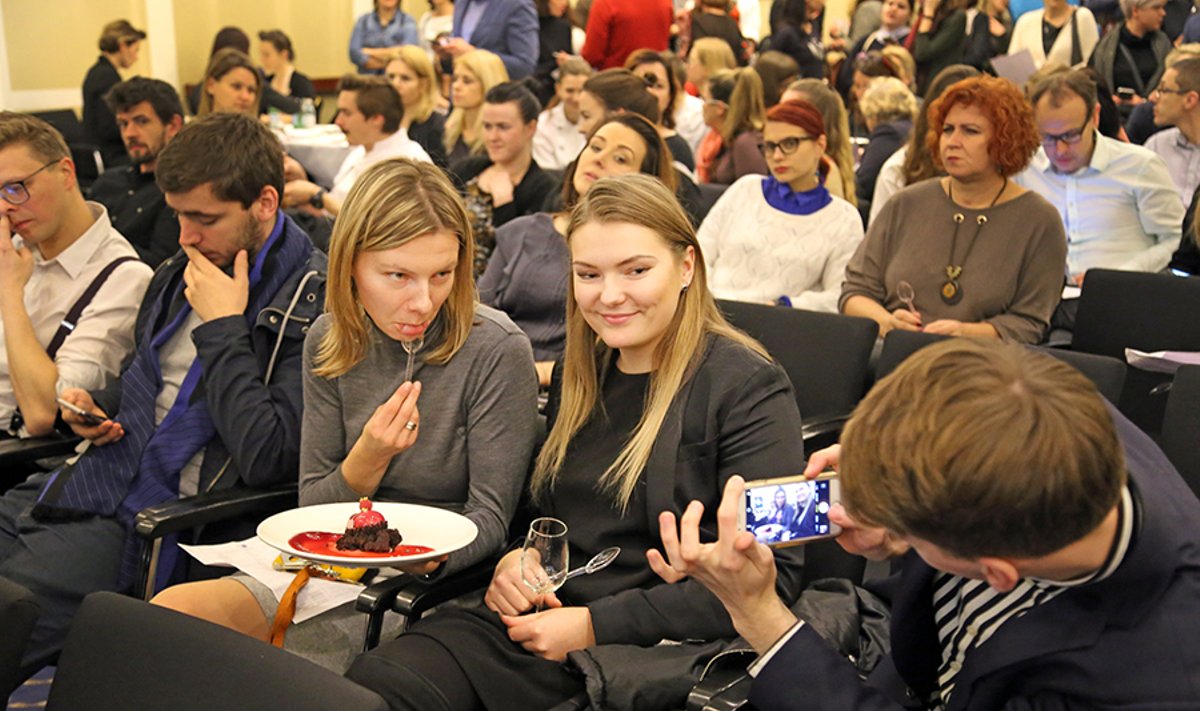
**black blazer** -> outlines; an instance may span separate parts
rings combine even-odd
[[[118,69],[102,54],[87,73],[82,86],[83,102],[83,126],[85,138],[98,148],[106,165],[125,161],[126,152],[114,114],[103,100],[106,93],[121,80]]]
[[[958,675],[947,711],[977,710],[1037,711],[1200,708],[1200,530],[1200,502],[1154,443],[1125,418],[1113,412],[1125,451],[1131,491],[1139,505],[1139,524],[1122,565],[1106,580],[1072,589],[1004,624],[986,644],[972,651]],[[904,558],[900,573],[884,585],[895,590],[891,628],[892,653],[863,685],[854,669],[807,626],[800,629],[758,673],[749,701],[760,709],[898,709],[915,706],[935,690],[940,655],[932,611],[932,588],[935,571],[913,552]]]
[[[419,144],[428,154],[435,164],[444,169],[448,168],[448,159],[443,140],[446,116],[434,110],[425,121],[412,123],[407,129],[408,137]]]
[[[647,526],[651,532],[658,532],[657,514],[668,509],[679,516],[693,499],[706,504],[700,528],[702,541],[716,540],[715,510],[726,482],[734,473],[751,480],[797,473],[803,469],[804,455],[800,434],[801,421],[790,382],[780,366],[726,338],[710,337],[697,368],[671,404],[652,451],[645,473]],[[715,596],[693,579],[623,592],[589,603],[597,644],[617,643],[650,646],[665,638],[710,640],[737,636],[727,612]],[[800,593],[802,559],[799,548],[786,548],[775,551],[778,572],[777,591],[790,604]],[[557,414],[557,388],[553,387],[546,415],[551,426]]]

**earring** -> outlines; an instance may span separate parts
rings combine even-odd
[[[683,295],[687,293],[689,286],[689,284],[684,284],[681,289],[681,295]]]

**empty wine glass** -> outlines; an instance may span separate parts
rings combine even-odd
[[[906,281],[900,281],[897,285],[897,296],[906,306],[909,311],[915,314],[917,313],[914,305],[915,293],[914,289],[910,283]]]
[[[401,344],[407,355],[407,360],[403,382],[411,382],[413,373],[414,357],[420,350],[423,346],[423,337],[419,337],[409,340],[402,340]]]
[[[543,517],[532,521],[522,549],[521,562],[521,571],[522,581],[538,596],[536,611],[542,611],[545,595],[555,591],[566,581],[569,565],[569,552],[567,544],[567,525],[557,518]]]

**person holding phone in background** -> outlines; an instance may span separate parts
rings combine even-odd
[[[762,655],[749,670],[755,678],[748,701],[763,709],[901,709],[915,702],[949,709],[1060,708],[1194,707],[1200,700],[1200,646],[1177,643],[1200,633],[1200,535],[1193,523],[1200,514],[1200,503],[1154,443],[1103,400],[1089,380],[1062,362],[1011,344],[954,339],[919,350],[869,393],[845,427],[841,445],[813,454],[804,473],[814,477],[829,465],[838,468],[844,496],[829,518],[844,529],[838,540],[846,550],[876,560],[899,557],[899,573],[878,586],[891,590],[891,663],[880,663],[867,681],[774,593],[773,551],[735,528],[745,482],[732,477],[716,515],[720,535],[716,543],[700,543],[699,525],[705,506],[693,501],[678,524],[670,511],[659,515],[664,550],[647,553],[652,567],[667,581],[695,578],[722,600],[738,631]]]

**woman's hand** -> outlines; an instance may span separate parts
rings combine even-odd
[[[511,616],[521,614],[531,609],[538,600],[538,596],[522,579],[521,567],[523,550],[514,550],[505,555],[497,565],[492,579],[484,598],[485,605],[498,614]],[[561,608],[562,604],[553,592],[544,596],[543,604],[551,608]],[[531,556],[537,551],[530,551]]]
[[[885,331],[881,335],[891,330],[897,330],[918,331],[922,330],[922,324],[919,312],[911,311],[904,309],[897,309],[892,312]]]
[[[369,496],[373,494],[393,457],[403,452],[416,443],[419,433],[419,413],[417,405],[421,390],[420,383],[406,382],[399,386],[392,396],[374,411],[342,464],[342,474],[348,485],[362,495]]]
[[[411,575],[428,575],[438,570],[448,559],[448,555],[444,555],[433,559],[412,563],[391,566],[396,569]]]
[[[496,165],[492,165],[481,173],[476,181],[481,190],[492,196],[492,203],[494,207],[500,207],[513,201],[515,189],[510,176],[507,171]]]
[[[588,607],[561,607],[533,614],[517,616],[502,614],[501,619],[507,627],[510,639],[519,644],[527,651],[543,659],[560,662],[565,661],[568,652],[596,645]]]
[[[957,336],[965,335],[963,326],[963,322],[951,319],[940,319],[933,322],[921,329],[926,333],[942,335]]]

